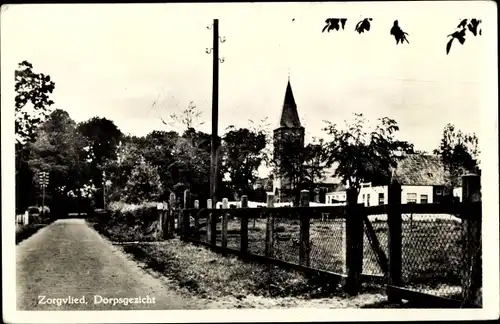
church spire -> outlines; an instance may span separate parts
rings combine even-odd
[[[280,123],[280,127],[298,128],[302,127],[300,121],[297,110],[297,107],[294,98],[290,82],[290,80],[288,80],[287,88],[286,89],[283,107],[281,117]]]

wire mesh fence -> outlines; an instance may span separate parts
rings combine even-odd
[[[453,215],[426,215],[402,214],[402,275],[403,283],[407,288],[440,296],[455,298],[461,298],[461,265],[463,258],[461,220]]]
[[[271,257],[280,260],[295,264],[299,264],[300,234],[300,224],[299,215],[291,210],[287,213],[274,216],[273,229],[273,240],[272,253]]]
[[[265,255],[266,233],[266,229],[267,219],[263,217],[265,213],[260,213],[254,216],[248,220],[248,252],[258,255],[266,256]]]
[[[345,274],[345,239],[345,220],[343,217],[327,215],[322,215],[321,219],[312,219],[310,226],[310,247],[311,245],[310,257],[311,267],[316,269]]]

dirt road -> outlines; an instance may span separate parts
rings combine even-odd
[[[133,309],[147,310],[170,309],[198,309],[206,307],[185,298],[168,286],[168,283],[147,273],[115,247],[87,225],[85,221],[80,219],[68,219],[55,222],[19,244],[16,248],[17,278],[17,310],[124,310]]]

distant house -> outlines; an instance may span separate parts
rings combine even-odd
[[[412,154],[405,157],[401,160],[393,171],[393,179],[402,185],[401,204],[420,203],[439,203],[449,199],[453,193],[446,190],[446,172],[439,156],[429,155]],[[358,203],[368,206],[373,206],[387,204],[388,186],[386,185],[372,186],[371,183],[366,183],[361,186],[358,198]],[[345,203],[346,197],[345,189],[340,186],[337,190],[327,193],[327,203],[331,200],[341,200]]]
[[[341,183],[337,183],[334,187],[333,190],[325,194],[325,203],[328,204],[334,204],[344,202],[346,201],[346,186]]]

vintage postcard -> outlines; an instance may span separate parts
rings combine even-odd
[[[406,2],[101,4],[6,4],[1,7],[2,190],[3,316],[7,323],[335,321],[341,320],[474,319],[499,317],[497,20],[496,3],[485,1],[410,1]]]

